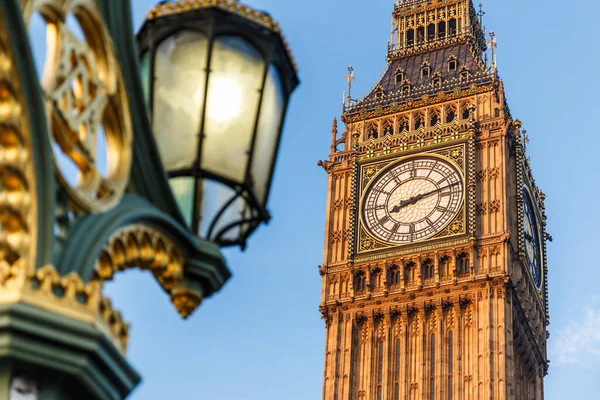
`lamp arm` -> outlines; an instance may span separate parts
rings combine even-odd
[[[153,134],[149,116],[145,103],[139,71],[138,55],[133,33],[130,1],[120,1],[98,0],[98,7],[103,15],[112,36],[117,56],[120,63],[127,91],[130,106],[134,136],[133,145],[133,159],[131,175],[128,192],[138,194],[175,219],[182,224],[186,223],[175,199],[168,181],[168,177],[161,160],[159,151]]]

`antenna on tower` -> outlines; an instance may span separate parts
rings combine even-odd
[[[481,27],[483,33],[485,38],[486,30],[485,26],[483,23],[483,18],[486,13],[483,10],[483,5],[481,2],[479,5],[479,10],[478,15],[477,13],[479,19],[479,23]]]
[[[496,73],[497,69],[497,62],[496,53],[495,51],[497,47],[497,40],[494,31],[490,31],[490,40],[488,41],[488,45],[490,48],[492,58],[491,67],[491,71],[492,73]]]
[[[346,97],[346,92],[344,92],[344,101],[343,99],[344,110],[346,109],[345,108],[350,106],[352,100],[351,96],[352,82],[355,81],[354,69],[353,68],[351,64],[348,68],[348,73],[345,74],[345,79],[346,77],[348,84],[347,95]]]
[[[483,17],[486,13],[483,10],[483,5],[481,2],[479,5],[479,10],[478,14],[479,18],[479,22],[483,27]]]

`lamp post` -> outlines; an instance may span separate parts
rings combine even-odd
[[[220,252],[221,246],[244,245],[258,225],[269,220],[267,205],[288,99],[299,82],[293,59],[276,23],[266,13],[258,12],[232,0],[195,0],[163,2],[151,10],[138,36],[137,49],[131,26],[129,1],[87,0],[4,0],[0,4],[0,229],[0,399],[124,399],[141,379],[125,359],[129,326],[102,293],[103,283],[127,268],[140,268],[151,272],[182,318],[188,318],[204,299],[219,290],[231,275]],[[39,84],[30,44],[27,27],[36,13],[45,21],[48,40],[42,78]],[[105,139],[108,163],[105,173],[99,166],[98,143]],[[77,180],[66,179],[65,164],[77,171]],[[68,20],[80,26],[81,35],[72,32]]]

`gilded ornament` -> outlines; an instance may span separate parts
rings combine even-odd
[[[187,319],[198,307],[202,301],[202,296],[196,291],[186,289],[176,288],[171,293],[171,300],[173,304],[179,313],[183,317],[181,318]]]
[[[132,158],[132,133],[128,102],[122,75],[115,54],[110,34],[93,0],[42,0],[38,1],[24,0],[23,5],[27,21],[33,12],[38,12],[44,17],[48,27],[47,53],[41,85],[46,101],[46,109],[51,130],[51,139],[57,146],[55,153],[55,169],[60,182],[74,204],[86,212],[99,212],[109,210],[120,201],[128,181]],[[66,157],[75,165],[78,175],[75,184],[65,171],[63,163],[58,162],[59,155]],[[69,30],[65,22],[69,15],[73,15],[85,34],[85,38],[79,38]],[[98,136],[104,134],[108,160],[100,160],[97,153]]]

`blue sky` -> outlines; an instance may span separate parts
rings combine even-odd
[[[352,62],[357,76],[355,95],[367,91],[383,69],[393,0],[247,0],[246,4],[270,12],[281,24],[299,64],[302,83],[293,98],[286,125],[270,203],[273,222],[255,232],[245,253],[229,249],[225,253],[234,276],[221,292],[205,302],[188,321],[181,321],[166,297],[149,274],[133,271],[118,276],[106,289],[132,325],[128,357],[145,379],[130,398],[140,400],[197,398],[219,400],[313,400],[321,397],[323,371],[324,325],[318,312],[321,280],[316,269],[322,258],[326,189],[326,174],[315,164],[329,153],[331,121],[340,113],[345,69]],[[596,148],[599,82],[595,69],[600,62],[595,30],[600,3],[590,0],[555,1],[485,0],[486,26],[497,34],[499,75],[503,78],[512,114],[523,121],[531,139],[528,149],[538,186],[547,193],[548,230],[555,239],[549,246],[551,334],[550,343],[551,374],[545,380],[547,400],[572,399],[597,399],[600,388],[600,290],[594,250],[600,221],[596,198],[600,195]],[[136,30],[154,1],[133,0]]]

